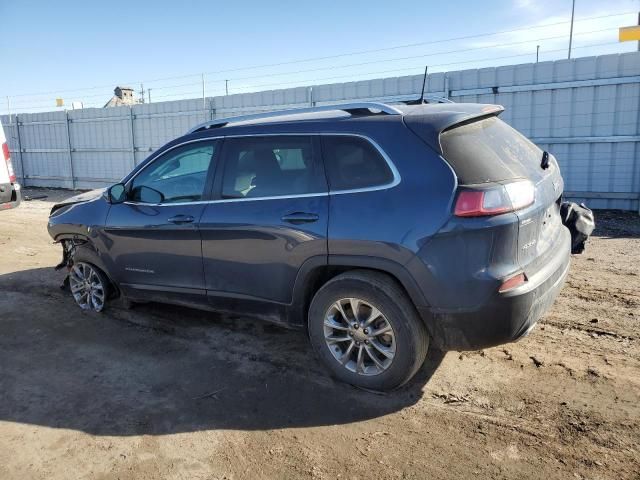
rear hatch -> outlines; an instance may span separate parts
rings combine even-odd
[[[456,173],[460,186],[481,187],[492,184],[507,185],[524,180],[530,181],[534,187],[533,203],[514,211],[519,220],[518,233],[518,262],[528,276],[535,273],[545,262],[550,254],[555,241],[559,237],[562,225],[559,209],[564,185],[556,160],[493,114],[493,115],[470,119],[447,128],[440,134],[440,143],[443,156]]]

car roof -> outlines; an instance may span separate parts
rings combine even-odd
[[[385,122],[403,122],[410,129],[438,151],[440,150],[439,135],[448,128],[472,119],[500,114],[504,109],[501,105],[462,103],[419,104],[415,105],[401,104],[386,104],[370,102],[330,105],[312,108],[294,109],[211,120],[192,128],[181,140],[188,138],[202,138],[244,135],[258,135],[262,133],[305,133],[309,134],[329,132],[334,130],[364,133],[374,124]]]
[[[328,105],[306,108],[300,108],[277,111],[269,111],[239,116],[211,120],[195,126],[187,134],[206,130],[217,131],[227,131],[233,127],[297,123],[302,122],[327,122],[348,120],[352,122],[356,122],[373,118],[380,118],[396,120],[406,116],[424,116],[426,121],[442,127],[462,121],[476,116],[504,110],[498,105],[467,103],[414,104],[388,104],[373,102],[360,102],[355,103]]]

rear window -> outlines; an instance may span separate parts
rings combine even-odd
[[[311,136],[270,136],[268,137],[252,137],[232,138],[225,140],[224,153],[224,168],[222,194],[226,198],[250,198],[308,194],[326,192],[326,180],[316,158],[313,147],[313,140]]]
[[[323,136],[323,153],[331,190],[347,190],[380,186],[390,183],[393,179],[393,175],[388,164],[377,149],[365,138],[345,136]]]
[[[482,120],[454,127],[442,133],[440,139],[444,157],[454,170],[461,184],[474,184],[518,178],[529,178],[539,172],[543,151],[517,131],[496,117],[490,117]]]

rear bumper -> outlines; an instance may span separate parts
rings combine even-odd
[[[6,210],[18,207],[21,202],[22,197],[21,194],[21,188],[19,184],[15,183],[16,184],[12,184],[12,194],[10,202],[0,203],[0,210]]]
[[[557,252],[541,270],[534,275],[522,286],[501,294],[497,293],[481,307],[471,311],[441,311],[425,310],[421,312],[430,329],[435,342],[440,348],[448,350],[472,350],[489,347],[514,341],[526,335],[550,307],[562,288],[569,270],[571,239],[568,229],[562,229],[562,237],[556,246]]]

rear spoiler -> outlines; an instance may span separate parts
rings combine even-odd
[[[404,112],[403,120],[407,127],[439,153],[442,153],[439,138],[441,133],[452,128],[485,118],[500,115],[504,110],[504,106],[491,104],[474,104],[452,103],[420,106],[416,106],[409,111]]]
[[[442,133],[453,128],[470,123],[477,121],[481,119],[499,115],[504,111],[504,107],[501,105],[487,105],[482,108],[480,112],[475,112],[460,116],[442,128],[439,133]]]

